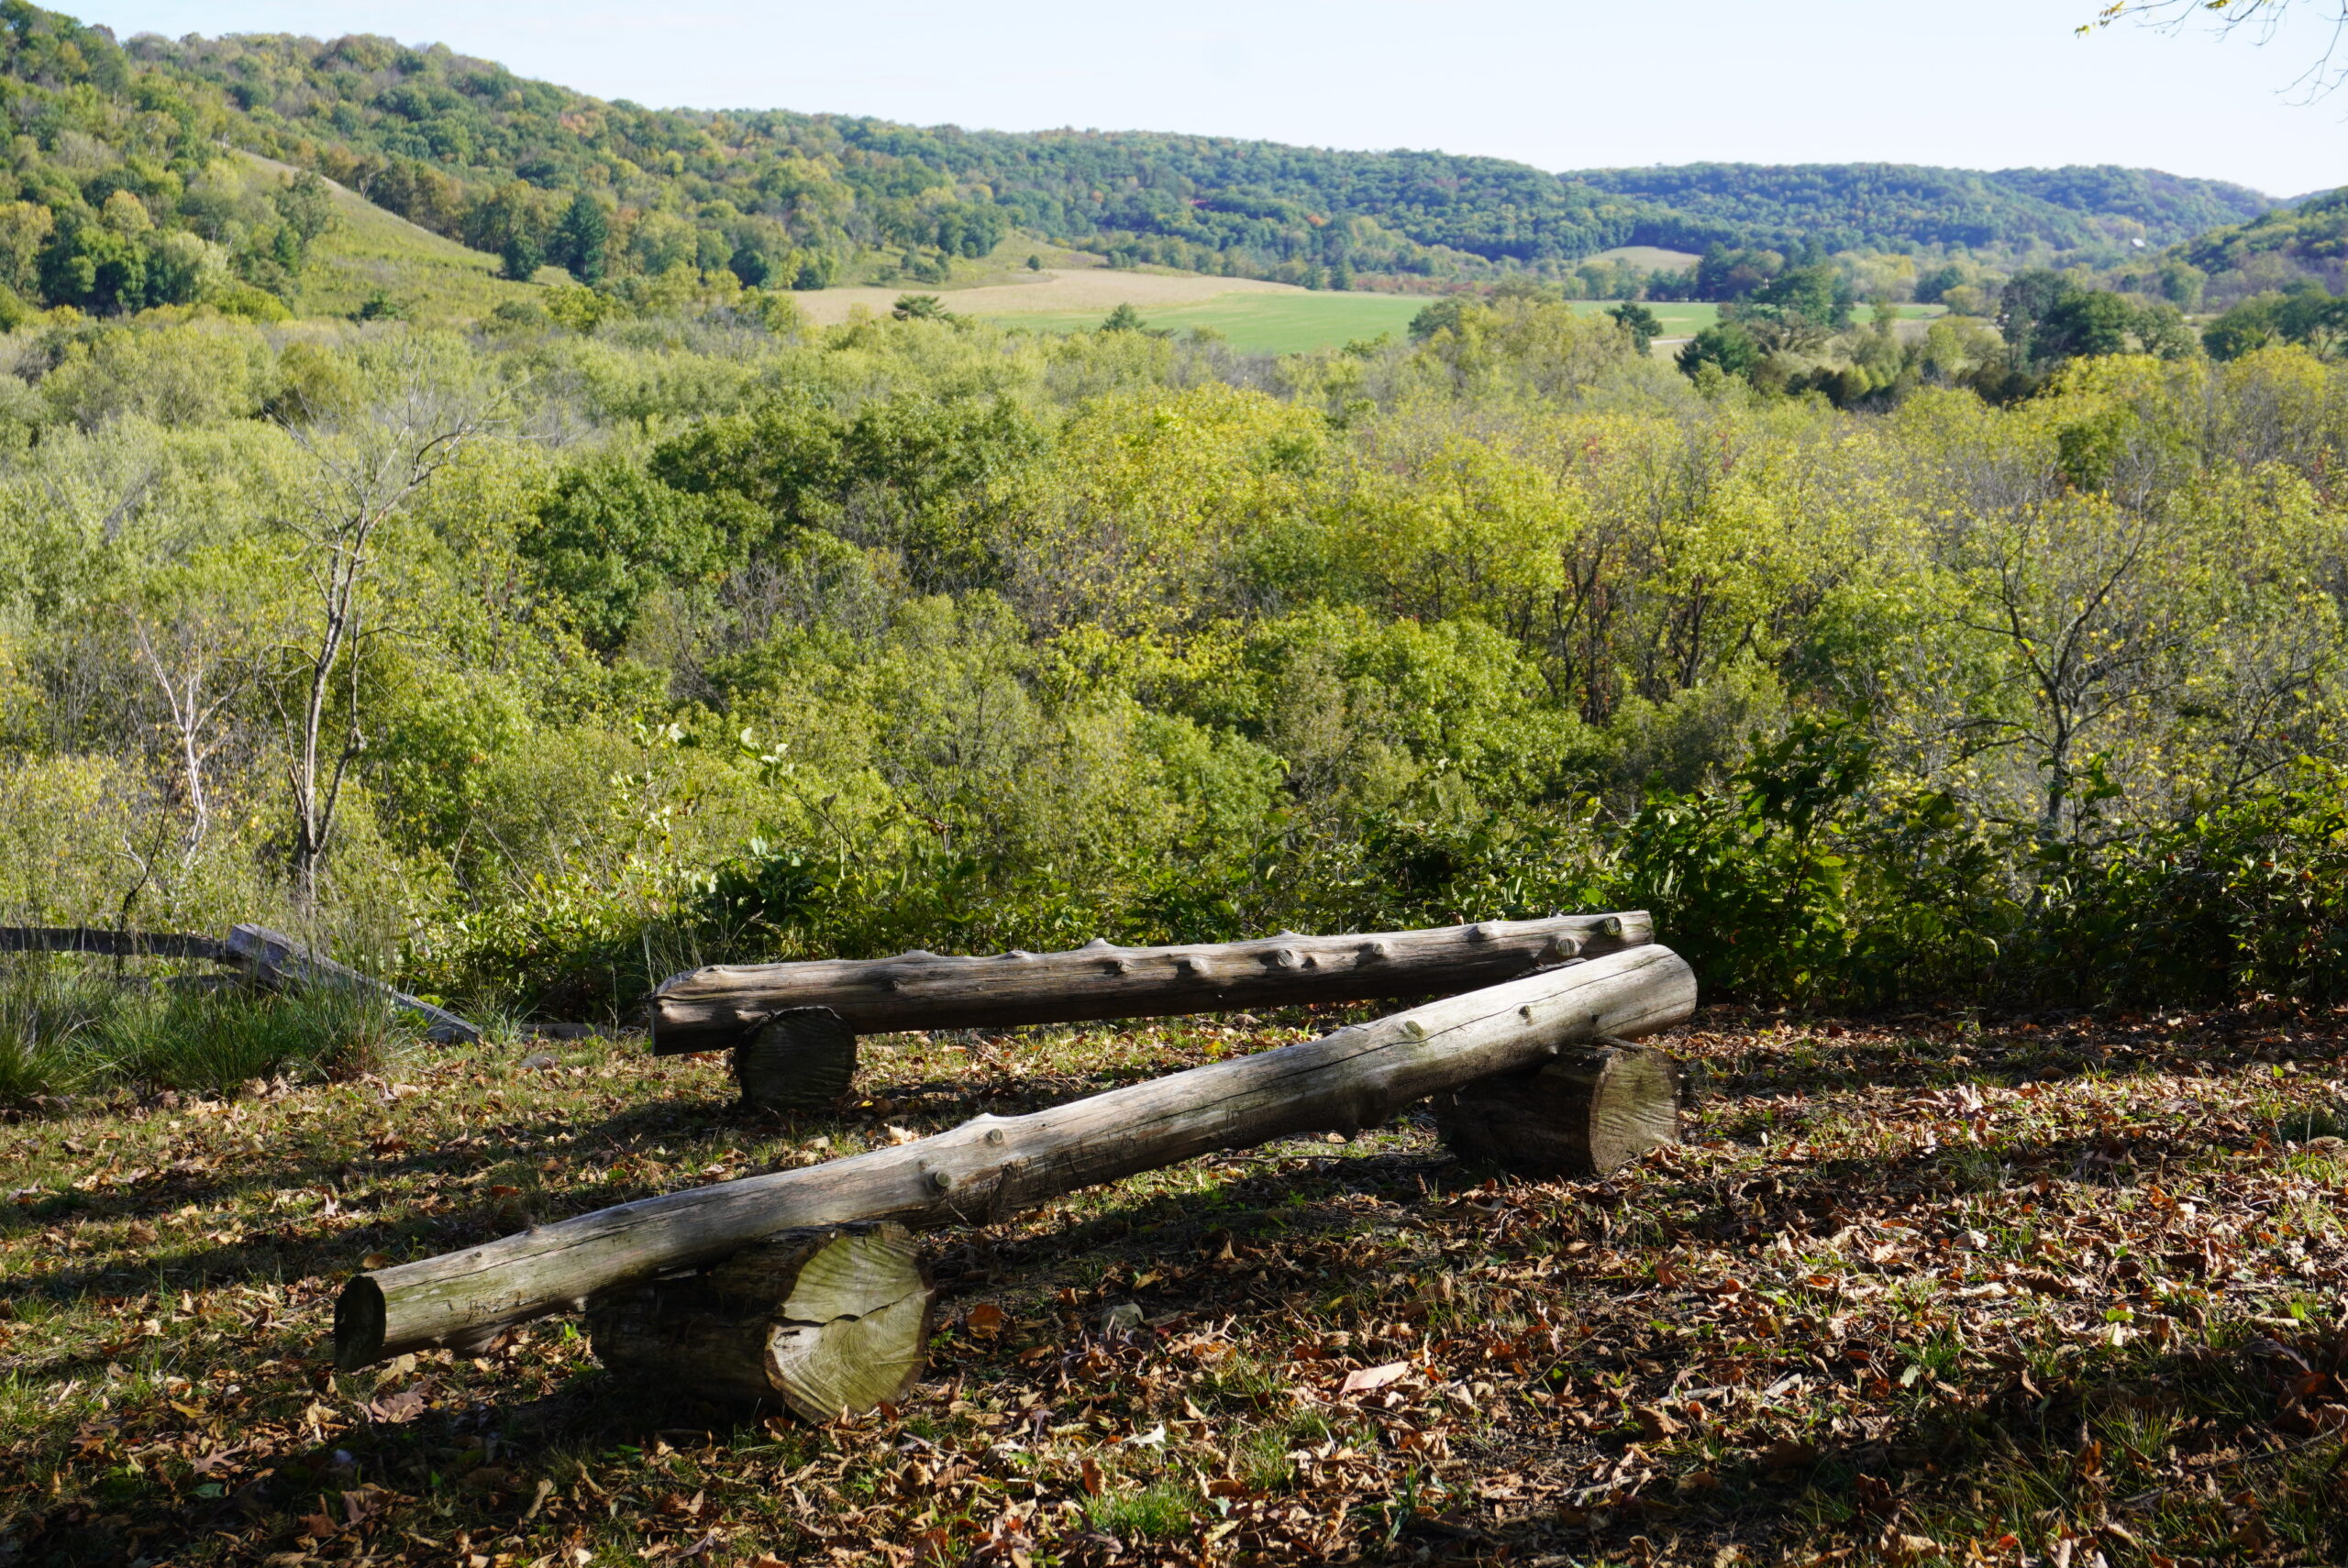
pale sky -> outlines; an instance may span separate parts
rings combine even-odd
[[[1057,127],[1181,131],[1357,149],[1423,148],[1516,159],[1548,170],[1696,161],[1901,161],[1982,168],[2114,162],[2232,180],[2284,196],[2348,182],[2348,89],[2305,107],[2285,90],[2326,41],[2313,0],[2263,48],[2243,35],[2221,41],[2198,21],[2175,36],[2122,27],[2082,40],[2072,33],[2099,0],[1686,0],[1642,5],[1579,0],[1194,0],[1174,6],[1036,0],[994,6],[910,0],[887,6],[808,0],[87,0],[58,8],[132,33],[367,32],[449,46],[590,94],[659,106],[774,107],[1013,130]]]

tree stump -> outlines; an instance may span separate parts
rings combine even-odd
[[[936,1294],[909,1231],[893,1223],[860,1223],[793,1230],[746,1248],[705,1269],[593,1303],[587,1317],[594,1353],[612,1370],[639,1375],[718,1403],[781,1403],[809,1422],[821,1424],[902,1399],[923,1373]]]
[[[836,1013],[824,1007],[796,1008],[777,1013],[734,1051],[733,1066],[744,1107],[776,1111],[812,1110],[828,1105],[851,1088],[858,1064],[858,1037]]]
[[[1553,1061],[1536,1069],[1480,1079],[1433,1099],[1431,1105],[1443,1139],[1461,1158],[1495,1164],[1516,1175],[1536,1178],[1603,1176],[1651,1148],[1678,1143],[1683,1077],[1668,1056],[1658,1051],[1620,1042],[1566,1049]]]

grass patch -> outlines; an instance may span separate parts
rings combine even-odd
[[[63,1097],[127,1088],[228,1097],[253,1081],[379,1071],[414,1046],[417,1035],[377,994],[330,987],[258,994],[242,988],[184,986],[144,977],[128,983],[77,959],[26,955],[0,963],[0,1107],[30,1105]]]
[[[1148,327],[1181,333],[1203,330],[1219,334],[1240,352],[1271,354],[1305,352],[1386,336],[1403,337],[1412,317],[1430,302],[1424,297],[1327,292],[1299,293],[1234,293],[1194,304],[1139,307]],[[1008,312],[986,317],[1002,327],[1062,334],[1097,329],[1105,312]]]

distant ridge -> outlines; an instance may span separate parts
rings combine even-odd
[[[1971,259],[1992,270],[2055,262],[2103,267],[2254,217],[2277,204],[2238,185],[2111,167],[1977,171],[1879,163],[1778,166],[1727,163],[1556,173],[1506,160],[1415,150],[1353,151],[1196,135],[1101,131],[991,132],[785,111],[658,110],[592,97],[437,45],[417,49],[373,36],[129,39],[14,0],[0,8],[0,112],[22,157],[0,199],[22,206],[0,255],[0,279],[28,304],[72,304],[100,315],[205,298],[255,314],[298,304],[305,261],[331,213],[327,193],[250,179],[228,148],[313,172],[530,281],[549,265],[593,284],[731,272],[748,287],[924,286],[1005,275],[1056,248],[1105,260],[1322,287],[1421,290],[1515,272],[1560,278],[1616,248],[1878,250]],[[1592,262],[1586,291],[1634,289],[1644,269]]]
[[[1562,176],[1611,194],[1665,209],[1690,226],[1681,242],[1733,236],[1738,242],[1784,247],[1815,239],[1830,250],[2044,246],[2068,250],[2141,238],[2153,245],[2170,245],[2220,226],[2243,222],[2281,204],[2262,193],[2233,183],[2107,165],[1985,171],[1891,163],[1801,164],[1700,163],[1663,168],[1585,170]]]

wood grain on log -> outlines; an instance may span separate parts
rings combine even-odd
[[[1603,1176],[1652,1148],[1678,1143],[1682,1084],[1676,1066],[1661,1052],[1620,1042],[1567,1048],[1545,1066],[1476,1081],[1432,1099],[1432,1109],[1445,1143],[1465,1158],[1491,1162],[1515,1174],[1538,1178]]]
[[[735,1047],[778,1011],[806,1007],[827,1007],[858,1033],[930,1028],[981,1028],[1379,999],[1463,990],[1512,979],[1544,966],[1645,944],[1653,939],[1652,921],[1644,911],[1356,935],[1275,937],[1241,943],[1145,948],[1114,947],[1103,941],[1069,952],[960,957],[914,952],[889,958],[706,967],[673,977],[658,988],[651,1007],[651,1049],[660,1055]]]
[[[858,1037],[836,1013],[825,1008],[799,1008],[779,1012],[736,1048],[732,1063],[745,1108],[778,1111],[814,1109],[828,1105],[851,1088],[858,1062]]]
[[[610,1295],[590,1308],[588,1326],[596,1356],[615,1371],[637,1374],[713,1401],[781,1402],[804,1419],[819,1424],[903,1398],[922,1372],[936,1295],[908,1231],[891,1223],[801,1229],[750,1245],[704,1271]]]
[[[646,1198],[453,1253],[354,1276],[337,1305],[338,1357],[347,1369],[426,1345],[471,1343],[504,1326],[554,1311],[583,1309],[592,1297],[681,1268],[699,1266],[786,1228],[887,1219],[912,1225],[992,1221],[1066,1193],[1213,1152],[1308,1132],[1352,1132],[1379,1123],[1406,1105],[1479,1078],[1538,1066],[1567,1046],[1604,1035],[1640,1036],[1685,1020],[1695,1007],[1696,980],[1685,962],[1663,946],[1644,945],[1461,995],[1287,1047],[1203,1066],[1019,1117],[980,1117],[947,1132],[845,1159]]]

